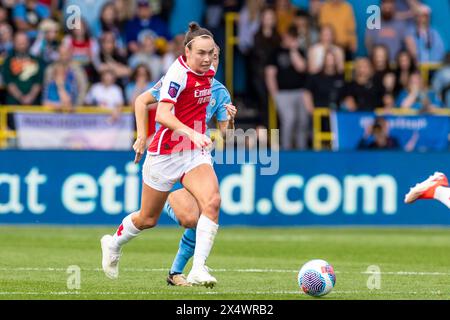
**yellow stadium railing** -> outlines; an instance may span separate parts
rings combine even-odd
[[[278,128],[278,120],[276,106],[274,101],[272,97],[269,94],[268,109],[268,118],[269,116],[268,122],[268,126],[269,126],[268,130],[269,134],[271,131],[269,130]]]
[[[227,13],[225,16],[225,36],[226,42],[225,47],[226,45],[225,52],[225,80],[226,86],[230,93],[232,100],[234,96],[234,86],[233,82],[234,76],[234,47],[238,44],[239,40],[235,34],[234,29],[235,24],[238,20],[239,16],[238,13]]]
[[[24,112],[47,113],[55,113],[54,109],[50,107],[44,106],[16,106],[10,105],[0,107],[0,148],[6,148],[8,143],[8,139],[12,139],[17,137],[16,131],[8,129],[7,122],[8,114],[16,112]],[[107,114],[111,113],[111,109],[96,107],[87,107],[84,106],[75,108],[72,113],[77,114]],[[121,113],[131,113],[134,111],[129,107],[125,107],[121,109]]]
[[[430,73],[439,69],[443,66],[442,65],[441,63],[424,63],[419,66],[419,70],[422,77],[423,81],[424,84],[428,84],[430,80]],[[344,66],[344,77],[346,82],[350,82],[353,78],[355,63],[352,61],[347,61]]]
[[[351,61],[349,61],[345,63],[344,68],[344,78],[346,82],[350,82],[353,78],[354,67],[354,63]]]
[[[425,63],[420,65],[420,71],[423,81],[423,83],[428,84],[430,80],[430,73],[439,69],[443,66],[442,65],[441,63]]]
[[[323,130],[322,123],[324,117],[328,122],[330,118],[330,109],[321,107],[322,108],[315,108],[313,114],[313,150],[319,151],[323,149],[323,144],[327,142],[331,145],[333,140],[333,136],[332,132]]]

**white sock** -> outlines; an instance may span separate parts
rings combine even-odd
[[[215,223],[206,216],[202,214],[199,219],[197,224],[196,231],[196,242],[193,261],[193,269],[199,267],[203,267],[209,255],[213,245],[215,236],[217,232],[219,225]]]
[[[111,245],[111,249],[117,252],[119,252],[122,246],[138,235],[138,234],[142,231],[135,227],[133,223],[131,218],[134,213],[132,213],[125,217],[122,222],[118,229],[113,236],[113,240]]]
[[[439,186],[435,189],[434,198],[438,200],[445,205],[450,209],[450,188],[448,187]]]

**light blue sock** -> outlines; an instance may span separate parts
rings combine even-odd
[[[170,270],[170,274],[178,274],[182,273],[185,267],[189,260],[193,255],[195,250],[196,236],[196,229],[186,229],[180,241],[179,245],[179,249]]]
[[[164,210],[170,218],[176,222],[178,225],[179,223],[179,222],[175,214],[173,209],[172,208],[167,200],[164,206]]]

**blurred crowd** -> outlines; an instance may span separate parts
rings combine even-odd
[[[352,112],[359,111],[373,111],[382,107],[388,111],[396,108],[417,110],[433,113],[437,108],[450,107],[450,55],[446,54],[444,42],[438,31],[431,27],[432,9],[417,0],[383,0],[379,1],[381,28],[368,29],[366,25],[357,25],[352,5],[345,0],[310,0],[308,10],[294,6],[295,1],[277,0],[272,7],[263,0],[249,0],[240,12],[239,31],[239,49],[247,59],[248,73],[256,76],[251,77],[249,86],[266,120],[268,96],[273,98],[279,117],[281,136],[281,148],[286,149],[308,149],[311,145],[311,115],[315,107],[321,107]],[[420,70],[422,64],[443,63],[442,69],[434,73],[430,83],[424,83]],[[357,43],[357,28],[365,28],[365,43]],[[350,79],[344,75],[349,61],[353,62]],[[358,46],[364,46],[368,54],[364,56],[357,56]]]
[[[202,3],[201,24],[212,31],[219,46],[225,50],[225,14],[230,11],[239,13],[236,29],[239,40],[237,53],[245,64],[245,90],[245,101],[257,114],[255,127],[268,128],[268,103],[270,96],[276,105],[283,149],[307,149],[311,147],[311,114],[316,107],[350,111],[372,111],[377,108],[394,109],[412,109],[433,113],[437,108],[450,107],[450,56],[446,51],[442,35],[431,26],[432,9],[418,0],[380,0],[381,28],[368,29],[366,25],[357,25],[352,5],[346,0],[311,0],[307,1],[285,0],[199,0],[192,3]],[[79,106],[91,105],[109,108],[117,118],[123,106],[133,106],[135,98],[153,85],[167,70],[176,57],[184,52],[182,31],[174,32],[173,21],[182,21],[184,0],[0,0],[0,41],[1,87],[0,104],[13,105],[44,105],[57,110],[70,111]],[[420,72],[421,64],[439,63],[443,66],[433,74],[428,82],[424,82]],[[365,28],[365,43],[358,43],[357,36],[358,28]],[[353,61],[352,78],[345,77],[347,61]],[[360,46],[366,47],[367,56],[358,56],[357,51]],[[82,20],[73,19],[80,12]]]

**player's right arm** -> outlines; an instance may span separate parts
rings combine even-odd
[[[196,131],[182,123],[172,112],[174,105],[173,103],[161,101],[158,105],[156,113],[155,121],[168,128],[174,132],[177,132],[189,138],[198,148],[207,147],[212,143],[209,137]]]
[[[138,96],[135,101],[135,115],[137,131],[137,137],[135,142],[133,148],[136,154],[134,162],[137,163],[141,160],[146,148],[146,136],[147,110],[147,105],[157,102],[156,98],[148,91],[146,91]]]
[[[146,137],[147,117],[147,111],[149,106],[158,102],[159,97],[159,93],[162,83],[164,76],[150,89],[144,92],[137,97],[135,101],[135,116],[137,127],[137,138],[133,148],[136,154],[134,163],[138,163],[146,149]]]

